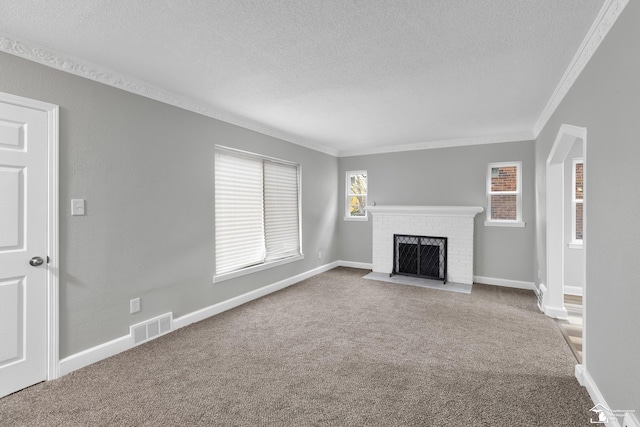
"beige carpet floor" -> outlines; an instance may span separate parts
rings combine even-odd
[[[364,280],[365,270],[337,268],[255,301],[180,330],[50,382],[42,383],[0,400],[0,426],[10,426],[476,426],[589,426],[590,398],[573,376],[575,361],[554,321],[538,312],[533,292],[474,284],[471,295]]]

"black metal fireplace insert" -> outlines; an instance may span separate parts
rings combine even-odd
[[[446,285],[447,277],[447,237],[422,236],[418,236],[394,234],[394,252],[393,269],[390,276],[396,274],[431,279],[442,280]]]

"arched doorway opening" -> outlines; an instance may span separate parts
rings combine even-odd
[[[581,277],[582,304],[583,314],[586,310],[586,300],[585,296],[586,278],[584,260],[586,252],[587,236],[587,220],[586,215],[582,216],[582,236],[581,248],[576,248],[576,242],[569,237],[576,231],[571,229],[571,216],[575,214],[570,207],[575,200],[574,190],[575,183],[568,181],[573,158],[579,155],[582,159],[582,188],[583,192],[582,205],[583,212],[586,212],[587,195],[586,184],[587,152],[586,140],[587,136],[587,128],[563,124],[559,131],[547,160],[546,181],[546,212],[547,216],[546,239],[546,289],[543,295],[542,308],[546,315],[559,319],[567,319],[568,315],[564,301],[566,288],[573,288],[575,293],[575,284],[567,285],[567,273],[571,268],[575,268],[575,256],[581,257],[580,270],[577,274]],[[582,348],[584,348],[584,328],[587,326],[583,324],[582,333]],[[567,248],[580,250],[572,253],[567,252]],[[584,353],[582,362],[584,365]]]

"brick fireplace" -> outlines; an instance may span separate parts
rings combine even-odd
[[[477,206],[412,206],[383,205],[379,206],[370,206],[365,208],[373,216],[373,246],[372,251],[373,271],[388,274],[392,272],[394,259],[394,234],[401,234],[448,237],[447,253],[447,259],[448,281],[467,284],[473,284],[473,277],[474,217],[485,209]]]

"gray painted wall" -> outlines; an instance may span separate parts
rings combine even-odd
[[[338,224],[339,240],[339,257],[343,260],[372,263],[372,221],[358,222],[342,220],[345,210],[345,171],[364,169],[368,171],[368,203],[375,202],[379,205],[458,205],[487,206],[486,189],[487,163],[507,161],[522,161],[523,184],[523,218],[526,228],[498,227],[486,227],[484,223],[486,216],[485,211],[475,217],[474,275],[495,278],[533,282],[533,264],[530,258],[533,254],[535,204],[534,199],[534,146],[533,141],[495,144],[349,157],[339,158],[339,199],[340,219]]]
[[[536,178],[539,225],[536,240],[536,263],[543,272],[542,283],[546,280],[545,245],[546,219],[545,214],[545,174],[546,160],[562,123],[587,127],[586,160],[586,266],[586,367],[611,409],[631,409],[640,414],[640,341],[637,330],[640,325],[640,285],[640,263],[638,258],[640,194],[637,187],[640,182],[640,169],[637,165],[640,154],[638,119],[640,115],[640,58],[637,51],[640,34],[640,2],[631,1],[626,8],[539,136],[536,142]]]
[[[128,334],[130,325],[169,311],[176,317],[309,270],[337,259],[335,231],[337,214],[337,159],[293,144],[176,108],[9,55],[0,52],[0,91],[60,105],[60,358]],[[303,260],[213,285],[214,263],[214,144],[221,144],[300,163],[302,167]],[[70,198],[87,198],[87,216],[70,217]],[[129,299],[142,297],[142,312],[129,315]],[[323,260],[316,257],[319,249],[323,251]]]

